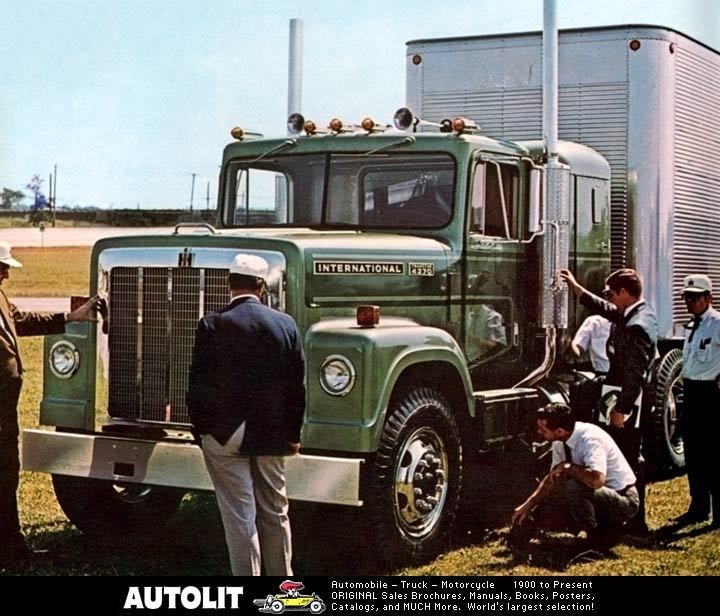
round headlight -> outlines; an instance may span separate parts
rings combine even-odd
[[[354,385],[356,375],[354,366],[346,357],[339,355],[331,355],[325,359],[320,369],[320,383],[322,387],[327,393],[337,396],[343,396],[348,394]]]
[[[63,340],[54,344],[50,350],[49,357],[49,363],[52,373],[57,377],[63,379],[67,379],[73,376],[78,370],[80,363],[80,355],[76,346],[70,342]]]

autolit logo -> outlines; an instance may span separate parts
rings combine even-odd
[[[254,599],[253,604],[258,607],[258,612],[265,613],[280,614],[286,611],[308,611],[314,614],[319,614],[325,611],[326,607],[324,602],[316,593],[308,594],[301,594],[301,590],[305,587],[303,583],[290,580],[285,580],[279,585],[280,593],[267,595],[265,599]]]

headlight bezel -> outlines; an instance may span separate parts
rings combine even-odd
[[[338,397],[342,397],[348,395],[354,387],[356,381],[357,375],[355,367],[352,361],[344,355],[337,354],[333,354],[326,357],[322,363],[319,370],[319,381],[323,390],[330,395]],[[334,386],[329,382],[332,377],[337,378],[337,371],[335,375],[328,374],[328,369],[332,367],[345,374],[346,381],[339,386]]]
[[[51,346],[48,356],[48,362],[50,370],[54,376],[60,379],[65,380],[72,378],[78,371],[80,367],[80,354],[79,350],[75,344],[68,340],[60,340]],[[58,364],[61,359],[60,352],[65,351],[64,357],[69,363],[70,368],[59,368]]]

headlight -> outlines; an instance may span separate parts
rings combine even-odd
[[[348,394],[354,385],[356,375],[354,366],[346,357],[339,355],[331,355],[326,358],[321,367],[319,376],[321,386],[327,393],[337,396],[343,396]]]
[[[54,344],[50,350],[49,357],[49,363],[52,373],[59,378],[64,379],[70,379],[77,371],[80,364],[80,355],[76,346],[70,342],[63,340]]]

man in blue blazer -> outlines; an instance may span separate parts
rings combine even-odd
[[[190,372],[187,401],[194,432],[199,438],[210,477],[213,483],[226,534],[233,575],[260,575],[262,562],[266,575],[291,576],[291,537],[285,479],[284,456],[297,454],[300,446],[300,433],[305,411],[304,359],[298,327],[291,317],[262,303],[269,269],[267,261],[257,255],[237,254],[229,269],[230,305],[201,319],[197,328]]]

